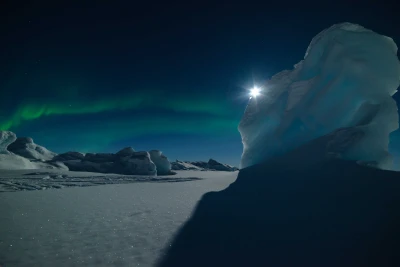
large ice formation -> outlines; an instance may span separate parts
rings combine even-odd
[[[71,171],[96,172],[103,173],[111,173],[131,175],[149,175],[153,176],[157,174],[156,165],[151,161],[149,153],[145,151],[138,152],[130,151],[124,149],[115,154],[109,153],[88,153],[84,155],[78,152],[70,152],[60,155],[63,157],[56,157],[57,159],[62,161]]]
[[[387,169],[391,169],[391,158],[388,152],[389,134],[398,128],[398,116],[396,103],[392,97],[396,92],[400,82],[400,65],[397,56],[397,47],[392,39],[351,23],[344,23],[335,25],[319,33],[311,42],[302,61],[295,65],[293,71],[285,70],[272,77],[262,88],[261,95],[250,100],[239,126],[244,148],[241,163],[242,168],[256,164],[272,157],[280,155],[318,137],[330,134],[331,141],[325,149],[325,156],[358,161]]]
[[[154,163],[156,166],[157,170],[157,174],[161,175],[170,174],[171,172],[171,164],[166,156],[162,154],[162,152],[158,150],[151,150],[149,152],[151,159]]]
[[[34,144],[32,138],[17,138],[14,132],[7,131],[0,131],[0,170],[5,169],[5,170],[26,169],[54,169],[69,170],[63,163],[55,161],[51,162],[47,160],[54,157],[55,153],[49,151],[45,148],[38,145]]]
[[[16,140],[17,138],[15,134],[15,133],[8,131],[0,131],[0,154],[10,154],[10,152],[8,150],[8,146]]]
[[[175,174],[171,169],[171,165],[167,158],[158,150],[136,152],[132,147],[127,147],[116,153],[83,153],[70,151],[65,153],[59,154],[52,152],[41,146],[34,143],[32,138],[26,137],[17,138],[14,133],[7,131],[0,131],[0,170],[3,169],[11,170],[16,169],[57,169],[75,171],[91,172],[110,173],[132,175],[147,175],[154,176],[158,174]]]
[[[88,153],[84,154],[79,152],[68,152],[60,154],[53,158],[53,160],[61,161],[72,171],[109,173],[132,175],[149,175],[153,176],[158,174],[156,166],[150,157],[149,153],[145,151],[136,152],[132,147],[127,147],[115,153]]]
[[[44,147],[36,144],[34,143],[32,138],[28,137],[18,137],[13,143],[8,146],[8,150],[18,155],[29,159],[43,160],[50,160],[54,158],[57,154],[53,152],[50,151]]]

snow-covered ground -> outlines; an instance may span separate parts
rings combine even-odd
[[[60,189],[67,187],[83,187],[110,184],[122,184],[140,182],[178,182],[200,180],[202,176],[207,177],[211,174],[196,173],[196,176],[191,176],[192,172],[181,172],[177,175],[163,176],[148,176],[132,175],[108,174],[85,172],[75,172],[51,169],[43,169],[39,170],[0,170],[0,193],[5,192],[9,192],[33,190]]]
[[[52,188],[41,185],[46,184],[63,185],[59,180],[71,180],[71,184],[91,187],[72,187],[60,189],[38,190],[0,193],[0,266],[117,266],[152,266],[156,261],[181,225],[187,220],[201,196],[206,192],[222,190],[236,179],[237,172],[179,171],[177,175],[154,178],[150,177],[107,175],[53,171],[2,171],[0,175],[1,182],[17,183],[24,180],[25,185],[15,186],[15,191],[24,187]],[[103,183],[121,183],[97,186],[99,180]],[[67,179],[61,176],[67,174]]]

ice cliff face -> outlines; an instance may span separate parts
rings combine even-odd
[[[7,147],[17,139],[16,135],[12,132],[8,131],[0,131],[0,154],[5,154],[9,155],[10,153],[7,149],[9,148]]]
[[[162,152],[158,150],[150,150],[149,153],[151,160],[156,166],[157,170],[157,174],[162,174],[160,175],[169,174],[171,171],[171,164],[166,156],[162,154]]]
[[[244,148],[241,163],[242,168],[259,163],[269,158],[280,155],[318,137],[330,134],[331,141],[325,149],[325,156],[359,161],[387,169],[391,169],[391,158],[388,152],[389,134],[398,128],[398,116],[396,103],[391,96],[396,93],[400,79],[400,65],[397,56],[397,46],[391,38],[380,35],[355,24],[343,23],[328,28],[313,38],[302,61],[295,65],[293,71],[285,70],[272,77],[262,88],[261,95],[250,100],[239,126]]]

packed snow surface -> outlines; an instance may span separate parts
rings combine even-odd
[[[131,175],[111,174],[88,172],[84,171],[80,172],[55,169],[35,169],[23,170],[20,169],[16,170],[0,170],[0,193],[6,192],[25,191],[43,190],[50,189],[59,189],[73,187],[83,187],[112,184],[124,184],[142,182],[178,182],[199,180],[202,178],[194,177],[187,177],[188,172],[185,172],[183,177],[180,175],[168,176],[160,177],[152,175]]]
[[[397,56],[397,46],[391,38],[381,35],[355,24],[345,23],[335,25],[323,31],[312,40],[302,61],[295,65],[294,69],[282,71],[271,78],[262,88],[259,96],[251,98],[239,126],[244,148],[240,167],[248,167],[291,150],[311,140],[331,133],[332,142],[326,149],[326,156],[365,162],[381,168],[391,169],[391,158],[388,152],[389,134],[398,128],[398,116],[396,103],[392,97],[396,92],[400,79],[400,65]]]
[[[201,196],[206,192],[222,190],[236,179],[237,172],[178,171],[174,179],[181,178],[183,182],[154,181],[145,179],[140,183],[85,187],[67,188],[60,190],[53,190],[0,193],[0,266],[40,266],[44,267],[83,266],[153,266],[170,242],[178,228],[187,220]],[[0,178],[21,177],[25,172],[14,173],[1,171]],[[203,178],[199,180],[186,181],[191,177]],[[90,176],[96,174],[80,173]],[[74,172],[68,173],[73,178]]]

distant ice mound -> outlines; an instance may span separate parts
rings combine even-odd
[[[129,156],[133,155],[135,152],[135,150],[131,147],[127,147],[123,149],[116,153],[117,156],[123,156],[121,157]]]
[[[221,163],[213,159],[209,159],[209,161],[208,162],[204,161],[196,161],[192,162],[186,161],[187,162],[183,161],[176,160],[175,162],[171,162],[171,168],[174,170],[193,170],[210,171],[208,170],[215,171],[227,171],[231,172],[239,170],[237,169],[239,168],[230,165]]]
[[[71,151],[70,152],[66,152],[61,154],[59,154],[52,159],[54,161],[59,161],[61,162],[71,160],[80,160],[84,159],[85,155],[84,153],[77,152]]]
[[[162,152],[158,150],[151,150],[149,152],[151,160],[156,166],[157,170],[157,174],[161,175],[170,174],[171,172],[171,164],[166,156],[162,154]]]
[[[262,88],[262,94],[250,100],[239,126],[244,149],[241,161],[242,168],[256,164],[275,156],[281,155],[311,140],[328,134],[331,140],[325,148],[325,156],[359,161],[381,168],[390,169],[392,160],[388,152],[389,134],[398,128],[398,116],[396,103],[392,98],[398,89],[400,78],[400,65],[397,56],[397,46],[391,38],[380,35],[355,24],[344,23],[335,25],[323,31],[313,38],[302,61],[295,65],[293,71],[285,70],[272,77]]]
[[[190,162],[186,162],[177,160],[175,162],[171,162],[171,169],[174,170],[205,170],[202,168],[192,164]]]
[[[44,147],[36,144],[34,143],[32,138],[28,137],[18,137],[13,143],[8,146],[8,150],[20,156],[24,157],[28,159],[42,160],[45,161],[53,159],[57,154],[48,150]]]
[[[213,159],[209,159],[208,163],[208,169],[219,171],[236,171],[239,169],[235,167],[230,165],[221,163]]]

